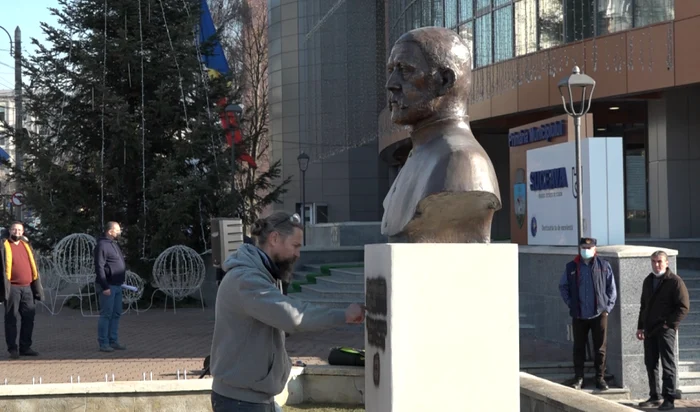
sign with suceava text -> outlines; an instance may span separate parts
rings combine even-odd
[[[566,142],[527,151],[527,195],[528,245],[578,245],[578,236],[576,186],[579,180],[576,175],[575,158],[575,142]],[[596,238],[599,245],[624,244],[624,197],[622,149],[622,138],[588,138],[581,140],[581,156],[583,188],[583,220],[584,232],[582,236]]]

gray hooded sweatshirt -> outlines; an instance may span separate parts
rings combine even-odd
[[[213,379],[212,390],[220,395],[242,401],[256,403],[272,403],[275,396],[283,391],[291,370],[291,362],[285,348],[285,332],[295,332],[321,330],[346,324],[344,310],[310,304],[282,294],[280,282],[274,278],[262,262],[266,257],[256,246],[244,244],[224,262],[223,269],[227,272],[218,289],[215,312],[215,324],[211,352],[210,366]]]

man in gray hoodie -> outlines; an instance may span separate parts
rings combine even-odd
[[[362,323],[364,319],[364,308],[358,304],[351,304],[346,310],[334,309],[301,301],[282,294],[282,282],[287,279],[299,255],[302,243],[303,229],[299,216],[279,212],[254,223],[251,233],[256,239],[256,245],[244,244],[223,263],[223,269],[227,272],[218,289],[215,312],[215,323],[211,354],[210,368],[213,379],[211,400],[213,412],[275,412],[274,396],[282,392],[288,379],[292,365],[285,348],[285,332],[317,331],[343,325],[347,323]]]

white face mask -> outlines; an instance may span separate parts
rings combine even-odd
[[[664,275],[665,273],[665,271],[659,272],[656,271],[658,270],[653,270],[653,272],[656,277],[660,277]]]

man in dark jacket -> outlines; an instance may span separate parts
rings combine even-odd
[[[43,300],[43,291],[33,251],[24,235],[24,225],[20,222],[14,222],[10,227],[8,238],[2,239],[2,245],[0,249],[2,257],[3,280],[0,284],[0,302],[4,302],[5,308],[4,324],[6,342],[11,359],[17,359],[21,356],[38,356],[38,353],[31,348],[35,313],[35,300]],[[21,317],[19,340],[19,351],[17,344],[17,319]]]
[[[605,379],[605,364],[606,356],[608,316],[614,307],[617,297],[616,286],[612,269],[610,263],[596,255],[597,240],[593,238],[581,238],[579,244],[579,255],[566,265],[566,269],[561,278],[559,286],[561,297],[568,306],[572,320],[574,344],[573,352],[575,375],[572,387],[576,389],[583,387],[586,344],[590,331],[592,335],[595,355],[594,365],[596,370],[596,388],[603,390],[609,389]]]
[[[107,222],[105,235],[99,239],[95,248],[94,256],[97,290],[100,295],[100,317],[98,323],[98,336],[99,350],[103,352],[112,352],[116,349],[125,351],[126,347],[120,344],[118,337],[119,322],[122,312],[123,305],[122,300],[122,290],[121,285],[125,283],[126,269],[124,256],[116,240],[121,235],[121,228],[117,222]]]
[[[676,375],[675,354],[676,334],[680,323],[686,316],[689,311],[689,294],[683,280],[668,268],[668,255],[662,251],[655,251],[651,258],[652,272],[645,279],[642,286],[641,302],[636,337],[644,342],[644,355],[650,390],[650,398],[646,401],[639,404],[643,407],[648,407],[660,405],[659,410],[674,410],[674,402],[676,395]],[[662,365],[662,376],[663,388],[660,398],[658,388],[658,367],[660,357]]]

